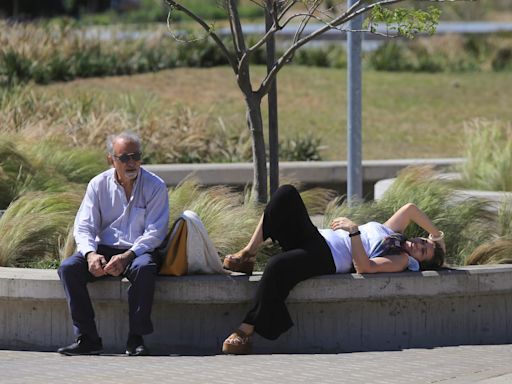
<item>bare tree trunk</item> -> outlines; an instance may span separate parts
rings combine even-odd
[[[255,201],[262,203],[267,203],[267,172],[265,146],[263,131],[263,126],[261,110],[261,98],[254,94],[250,95],[246,95],[247,115],[247,121],[248,127],[251,131],[252,143],[253,161],[254,171],[253,186],[252,190]]]

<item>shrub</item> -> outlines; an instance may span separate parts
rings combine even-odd
[[[7,77],[7,83],[10,85],[20,82],[27,81],[31,76],[31,67],[32,63],[30,59],[24,56],[23,54],[12,49],[8,48],[0,51],[0,73]]]
[[[433,54],[423,47],[420,47],[415,50],[416,62],[414,66],[414,71],[420,72],[424,72],[433,73],[442,72],[446,67],[446,61],[444,57],[438,53],[437,54]]]
[[[176,44],[163,29],[147,28],[139,32],[127,27],[119,27],[99,28],[95,30],[79,27],[73,23],[60,20],[56,22],[25,24],[10,24],[0,21],[0,72],[10,85],[31,80],[45,84],[52,81],[65,81],[78,77],[82,77],[129,74],[176,67]],[[203,56],[209,57],[215,54],[192,49],[202,54],[199,65],[209,65],[208,59]]]
[[[321,161],[322,159],[320,153],[324,148],[321,144],[321,139],[314,137],[312,134],[298,135],[297,137],[286,139],[280,143],[280,159],[287,161]]]
[[[492,68],[496,71],[512,70],[512,48],[508,47],[505,47],[498,49],[492,61]]]
[[[500,63],[507,62],[506,53],[507,47],[503,48],[503,60],[497,59],[500,51],[497,47],[501,44],[506,46],[508,40],[507,36],[493,37],[469,35],[468,36],[449,35],[445,36],[436,36],[428,38],[422,38],[412,41],[392,41],[384,43],[377,50],[366,53],[365,57],[368,66],[376,70],[393,71],[436,72],[463,72],[487,70],[491,68],[495,70],[505,70],[509,68]],[[488,58],[494,57],[493,62]],[[496,62],[501,64],[492,64]]]
[[[480,60],[490,56],[495,49],[494,45],[487,38],[477,35],[470,34],[466,36],[463,42],[463,49],[469,56]]]
[[[342,68],[346,68],[346,52],[344,48],[332,44],[325,47],[300,48],[295,55],[292,62],[293,64],[311,66],[325,67]],[[265,64],[265,61],[261,62]]]
[[[136,30],[128,25],[88,28],[63,19],[47,23],[15,24],[0,21],[0,77],[9,85],[31,81],[44,84],[54,81],[66,81],[79,77],[122,75],[153,71],[180,66],[199,67],[208,67],[227,64],[227,60],[214,42],[202,35],[197,41],[176,42],[163,27],[140,27]],[[422,39],[412,42],[391,41],[382,45],[376,50],[365,54],[366,65],[377,70],[396,71],[473,71],[491,68],[495,70],[510,70],[510,38],[505,35],[497,38],[466,37],[447,37]],[[344,49],[334,45],[320,47],[304,47],[297,51],[292,63],[303,65],[342,68],[346,66],[346,54]],[[263,46],[250,57],[251,63],[266,64],[266,55]]]
[[[321,48],[311,48],[307,49],[303,49],[297,51],[293,60],[294,63],[297,64],[309,66],[328,67],[330,63],[329,62],[326,50]]]
[[[413,69],[413,66],[410,60],[407,56],[405,47],[401,43],[390,42],[389,43],[383,44],[374,51],[368,54],[367,58],[369,66],[374,69],[380,71],[408,71]]]
[[[209,67],[228,64],[227,60],[218,48],[216,44],[208,39],[201,39],[196,41],[188,43],[178,43],[177,51],[176,64],[177,66],[190,67]]]
[[[329,67],[336,68],[346,68],[347,66],[347,56],[346,51],[345,49],[341,49],[334,46],[331,47],[333,48],[329,50],[327,54],[327,59],[329,63]]]
[[[510,124],[505,122],[484,120],[475,120],[465,124],[464,136],[464,155],[466,160],[459,168],[462,178],[459,184],[465,188],[474,189],[500,191],[512,191],[512,128]]]

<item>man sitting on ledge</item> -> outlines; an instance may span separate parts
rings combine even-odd
[[[130,281],[131,285],[128,291],[129,311],[129,332],[126,348],[127,355],[145,355],[149,353],[144,343],[142,336],[152,332],[151,312],[154,293],[155,279],[161,261],[154,251],[163,241],[168,230],[169,206],[166,184],[157,176],[141,168],[141,146],[139,137],[130,133],[123,133],[107,138],[108,162],[113,167],[93,178],[89,184],[75,220],[74,235],[78,252],[62,262],[58,272],[66,294],[73,323],[74,332],[77,337],[76,342],[59,349],[59,353],[67,355],[78,355],[99,354],[102,350],[102,341],[98,334],[94,318],[94,312],[87,288],[87,283],[96,281],[107,276],[124,276]]]

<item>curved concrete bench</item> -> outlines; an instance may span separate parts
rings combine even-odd
[[[467,344],[512,343],[512,265],[491,266],[474,266],[436,272],[432,271],[369,275],[352,274],[323,276],[300,283],[289,295],[289,307],[296,326],[273,343],[257,337],[255,352],[284,352],[288,353],[337,352],[364,350],[382,350]],[[239,324],[253,297],[260,275],[250,277],[243,275],[221,276],[158,277],[153,314],[155,331],[146,341],[153,351],[161,353],[203,354],[218,353],[224,338]],[[73,337],[63,290],[55,270],[0,268],[0,347],[52,350],[71,341]],[[122,352],[127,334],[127,281],[108,278],[89,286],[96,310],[98,326],[107,351]]]

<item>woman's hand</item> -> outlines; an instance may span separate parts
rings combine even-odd
[[[428,238],[432,241],[433,241],[440,246],[443,250],[446,255],[446,247],[444,239],[444,234],[442,231],[438,231],[436,235],[432,233],[430,233]]]
[[[358,228],[357,224],[351,220],[345,217],[340,217],[333,219],[330,224],[330,228],[333,230],[337,230],[341,229],[346,231],[350,233],[356,232]]]

